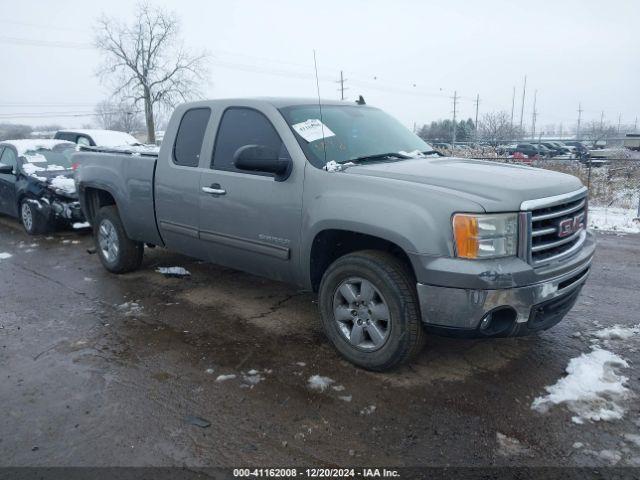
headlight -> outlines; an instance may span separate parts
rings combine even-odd
[[[453,221],[454,242],[456,249],[456,256],[462,258],[473,259],[496,258],[516,255],[517,251],[518,223],[518,215],[513,213],[505,214],[454,214]]]

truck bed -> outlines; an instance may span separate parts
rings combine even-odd
[[[79,188],[80,201],[87,217],[91,222],[92,216],[91,207],[85,201],[85,195],[88,189],[95,188],[106,190],[120,207],[119,212],[128,237],[134,240],[159,245],[163,244],[157,226],[154,203],[154,180],[157,161],[157,151],[136,149],[103,149],[96,147],[85,147],[73,155],[72,161],[80,165],[76,173]]]

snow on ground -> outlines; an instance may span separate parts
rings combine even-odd
[[[377,407],[375,405],[371,405],[364,408],[360,411],[360,415],[369,415],[373,414],[376,410]]]
[[[620,232],[629,233],[640,233],[640,220],[636,220],[638,216],[636,209],[628,209],[613,207],[603,207],[589,206],[588,219],[589,227],[595,230]]]
[[[5,252],[0,252],[0,260],[11,258],[13,256],[9,253]]]
[[[257,370],[253,369],[245,373],[242,374],[242,378],[245,383],[252,388],[266,378],[260,374]]]
[[[585,420],[600,421],[607,421],[621,419],[626,412],[619,402],[631,395],[631,391],[625,386],[628,378],[617,373],[615,369],[629,366],[625,360],[612,352],[599,348],[595,349],[576,358],[571,359],[566,369],[567,376],[559,380],[554,385],[546,387],[548,395],[535,398],[530,408],[545,413],[552,405],[565,404],[575,415],[571,418],[574,423],[582,424]]]
[[[156,269],[156,272],[160,273],[166,276],[189,276],[191,275],[189,271],[182,267],[173,266],[175,267],[160,267]]]
[[[498,446],[497,453],[503,456],[526,455],[530,453],[529,449],[522,445],[520,441],[516,439],[503,434],[499,432],[496,432],[496,438]]]
[[[60,190],[68,194],[74,194],[76,191],[75,182],[73,178],[70,178],[60,175],[51,180],[51,186],[56,189]]]
[[[593,333],[596,338],[606,340],[623,340],[628,339],[637,334],[640,333],[640,324],[632,327],[625,327],[618,325],[600,330]]]
[[[308,378],[308,385],[310,389],[317,390],[322,392],[326,390],[331,384],[335,383],[335,381],[329,377],[317,375],[314,375]]]
[[[233,374],[227,374],[225,375],[219,375],[216,379],[215,381],[218,382],[222,382],[228,380],[235,379],[237,375]]]
[[[143,311],[143,307],[136,302],[131,301],[118,305],[118,310],[124,312],[124,315],[128,317],[133,316],[137,316],[142,315]]]

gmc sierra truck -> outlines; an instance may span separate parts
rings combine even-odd
[[[587,190],[576,177],[550,171],[502,163],[444,157],[386,113],[367,105],[297,99],[237,99],[192,102],[178,107],[173,114],[159,153],[95,151],[74,153],[74,161],[80,165],[76,177],[81,206],[94,231],[99,258],[106,269],[117,274],[140,268],[145,244],[159,246],[225,266],[296,285],[317,293],[321,319],[327,337],[341,354],[356,365],[373,370],[386,370],[406,361],[419,351],[426,332],[486,337],[523,335],[551,328],[572,308],[587,278],[595,248],[593,236],[586,228]]]

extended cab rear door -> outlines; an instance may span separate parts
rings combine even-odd
[[[248,105],[244,106],[230,105],[223,107],[223,112],[216,112],[216,133],[214,145],[206,168],[201,172],[199,199],[200,213],[199,234],[210,261],[266,277],[293,282],[298,281],[295,277],[299,256],[304,166],[294,164],[291,175],[284,181],[275,181],[274,176],[266,173],[241,171],[235,168],[233,156],[238,149],[247,145],[262,145],[276,150],[282,158],[289,157],[289,149],[274,124],[279,125],[281,133],[287,126],[277,110],[273,107],[258,109]],[[296,142],[291,134],[286,141]]]
[[[207,258],[206,250],[200,241],[198,232],[201,195],[200,184],[200,161],[206,134],[212,114],[211,108],[204,106],[192,107],[182,106],[177,108],[167,133],[167,138],[172,138],[174,143],[167,142],[162,145],[155,172],[155,203],[157,224],[166,247],[193,257]]]

